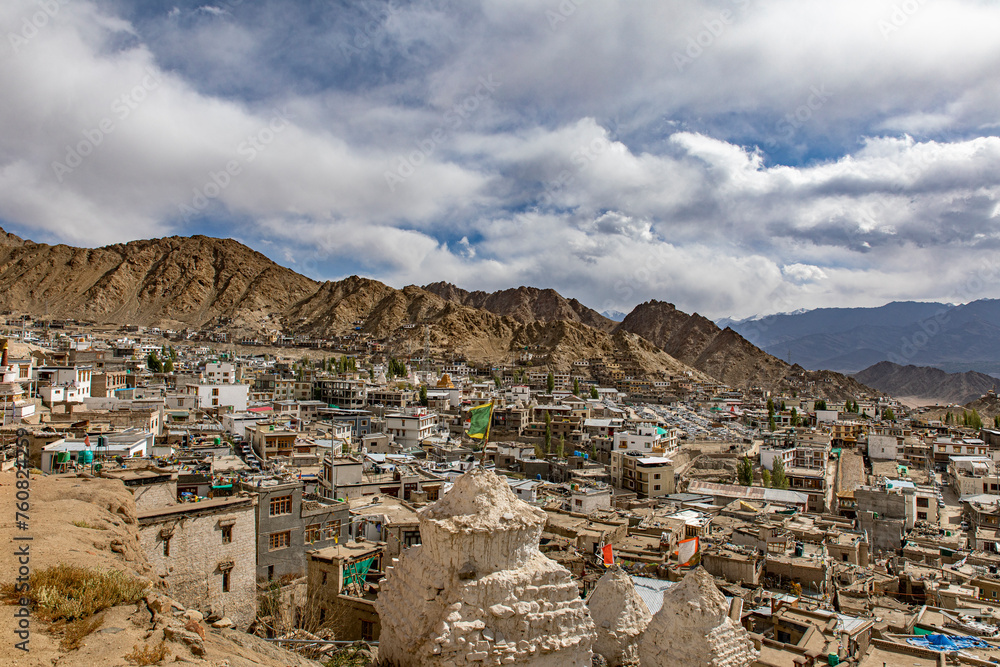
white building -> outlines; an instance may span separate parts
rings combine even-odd
[[[897,460],[900,456],[900,444],[897,436],[889,434],[879,434],[870,432],[867,437],[868,439],[868,454],[870,459],[875,460]]]
[[[242,384],[186,384],[186,393],[200,397],[200,408],[207,409],[225,407],[231,407],[234,412],[246,411],[248,404],[249,386]]]
[[[677,432],[673,429],[663,429],[653,424],[640,424],[634,429],[627,431],[615,431],[613,438],[613,450],[618,451],[623,451],[649,453],[654,452],[668,452],[676,449],[678,442]]]
[[[41,470],[45,473],[51,473],[58,470],[59,465],[58,460],[60,453],[65,453],[68,460],[81,466],[86,464],[85,452],[89,451],[94,456],[114,457],[119,456],[123,458],[146,457],[152,446],[154,439],[153,433],[141,433],[137,434],[121,434],[109,437],[105,447],[101,447],[97,435],[90,439],[89,447],[86,440],[70,439],[61,439],[44,446],[41,453]],[[101,463],[106,467],[110,466],[107,460],[102,461],[94,459],[94,463]]]
[[[386,426],[386,433],[393,437],[396,443],[404,448],[418,447],[423,440],[433,434],[437,429],[438,418],[436,414],[425,410],[415,410],[406,412],[387,414],[385,418]]]
[[[211,362],[206,364],[205,378],[209,384],[236,384],[236,370],[234,364],[227,362]]]
[[[34,370],[35,379],[39,387],[39,394],[48,405],[54,402],[68,402],[81,403],[86,399],[91,397],[92,368],[88,366],[44,366]],[[47,392],[43,390],[51,387],[57,390]]]

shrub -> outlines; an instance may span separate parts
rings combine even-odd
[[[156,664],[162,662],[170,652],[167,648],[164,641],[162,639],[157,645],[144,645],[141,649],[138,644],[134,646],[133,651],[123,657],[129,662],[136,665],[143,666]]]
[[[143,598],[149,583],[117,570],[103,571],[64,564],[60,564],[32,574],[29,581],[31,590],[24,592],[17,592],[13,583],[0,586],[0,595],[12,604],[24,596],[29,599],[37,617],[42,620],[55,621],[64,620],[68,622],[86,618],[106,609],[119,605],[133,603]]]

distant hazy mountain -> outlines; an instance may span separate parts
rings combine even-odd
[[[934,366],[950,371],[974,370],[989,373],[1000,373],[1000,300],[981,300],[963,305],[915,302],[894,302],[878,308],[850,308],[818,309],[801,313],[776,315],[733,322],[729,325],[750,341],[771,354],[811,369],[824,368],[853,374],[879,361],[889,361],[902,365]]]
[[[600,313],[605,317],[616,322],[620,322],[624,320],[627,314],[620,311],[614,310],[610,310]]]
[[[882,361],[854,375],[855,379],[867,385],[899,398],[915,399],[922,402],[940,404],[964,404],[979,398],[998,384],[998,380],[988,375],[972,371],[961,373],[948,373],[937,368],[909,365],[903,366],[886,361]]]

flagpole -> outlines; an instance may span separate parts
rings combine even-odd
[[[492,399],[489,404],[489,419],[487,423],[487,428],[483,439],[481,456],[480,459],[480,467],[485,468],[485,460],[486,448],[489,440],[489,436],[492,422],[492,412],[494,403]]]

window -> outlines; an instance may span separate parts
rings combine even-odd
[[[653,476],[654,479],[660,479],[660,475],[659,473],[655,473]]]
[[[927,518],[927,513],[925,512],[918,512],[917,515],[917,519],[920,520],[926,520]]]
[[[230,573],[231,571],[227,569],[222,571],[222,592],[230,592]]]
[[[232,526],[222,526],[222,544],[230,544],[232,541]]]
[[[325,535],[323,539],[329,540],[339,538],[341,531],[341,520],[337,519],[332,521],[327,521],[324,528]]]
[[[170,557],[170,543],[171,537],[163,537],[163,557]]]
[[[277,550],[286,548],[290,546],[290,531],[285,531],[281,532],[273,533],[269,535],[269,550]]]
[[[659,491],[661,487],[659,486],[661,485],[654,485],[654,491]]]
[[[925,508],[929,507],[928,498],[924,497],[918,497],[916,500],[917,507]]]
[[[321,585],[325,585],[327,582],[328,572],[324,570],[322,572],[322,576]]]
[[[274,572],[274,567],[273,565],[269,565],[267,569],[267,579],[268,581],[273,580]]]
[[[213,388],[212,391],[212,396],[218,396],[219,394],[219,389],[217,388]]]
[[[292,510],[292,498],[291,494],[286,496],[276,497],[270,499],[270,516],[274,516],[291,514]]]
[[[843,552],[842,557],[843,562],[847,562],[848,560],[848,554]]]
[[[317,523],[307,525],[305,529],[305,543],[310,544],[319,541],[323,539],[322,535],[321,524]]]
[[[361,620],[361,637],[363,641],[374,641],[374,623],[369,621]]]

